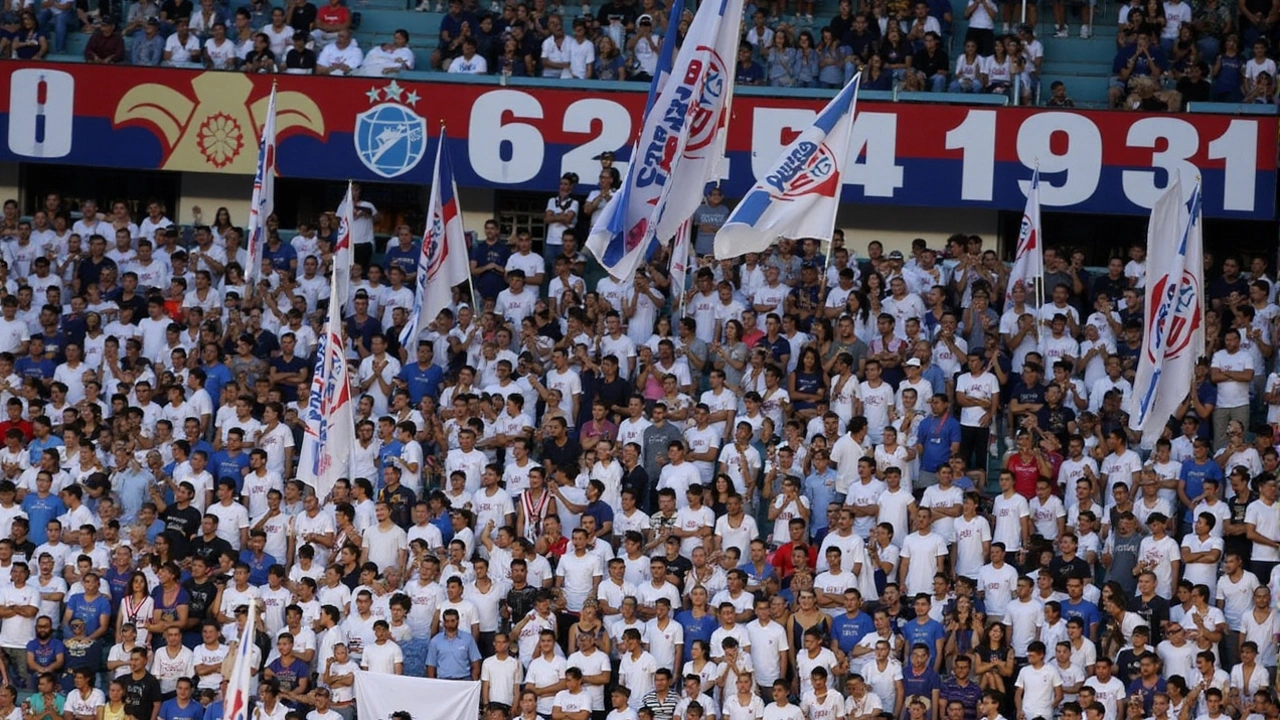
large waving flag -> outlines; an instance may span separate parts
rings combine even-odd
[[[1205,349],[1202,217],[1202,190],[1198,178],[1189,200],[1183,201],[1180,179],[1175,176],[1152,210],[1148,234],[1150,271],[1145,292],[1144,336],[1129,409],[1131,430],[1143,432],[1143,445],[1152,445],[1193,384],[1194,368]]]
[[[813,124],[801,133],[782,153],[771,169],[756,183],[734,210],[716,235],[714,250],[717,259],[731,258],[765,250],[780,237],[832,240],[844,168],[852,162],[850,142],[860,78],[860,72],[818,115]]]
[[[443,129],[439,141],[425,228],[416,275],[417,286],[413,311],[400,337],[401,344],[413,352],[422,333],[437,316],[441,310],[452,306],[452,289],[457,285],[468,280],[470,273],[465,236],[449,152],[446,147],[446,138]]]
[[[1015,259],[1006,290],[1006,307],[1012,307],[1013,290],[1019,283],[1028,293],[1033,289],[1035,281],[1043,278],[1044,270],[1039,189],[1039,171],[1037,167],[1034,171],[1020,228]]]
[[[683,153],[679,172],[671,177],[667,206],[654,233],[660,242],[675,235],[680,224],[695,212],[704,199],[707,184],[727,177],[728,166],[725,147],[734,88],[734,76],[737,52],[742,41],[741,20],[743,13],[743,0],[726,0],[719,9],[720,23],[715,34],[715,42],[704,55],[706,70],[698,102],[691,108],[692,116],[689,122],[689,137]]]
[[[231,674],[228,680],[228,687],[223,706],[224,720],[248,720],[251,684],[251,665],[257,610],[257,603],[252,601],[248,603],[248,615],[244,630],[237,645]]]
[[[332,297],[329,304],[328,317],[324,331],[318,340],[310,396],[304,411],[304,435],[299,455],[298,478],[312,487],[320,499],[327,497],[338,479],[346,476],[355,441],[353,402],[343,335],[341,304],[337,299],[339,275],[336,268],[331,280]]]
[[[244,270],[246,286],[251,293],[261,278],[261,266],[265,242],[266,220],[274,211],[274,183],[276,171],[276,90],[273,84],[267,114],[263,129],[253,188],[247,232],[247,249],[248,265]]]
[[[654,78],[639,135],[623,186],[597,215],[585,245],[612,277],[628,280],[651,253],[655,242],[672,236],[679,224],[701,204],[705,184],[721,171],[723,151],[721,125],[726,122],[725,107],[731,93],[731,76],[735,54],[731,54],[727,65],[718,56],[722,32],[731,34],[736,49],[742,6],[741,0],[708,0],[698,10],[668,74],[660,71]],[[671,192],[679,185],[684,197]]]
[[[351,231],[355,212],[352,183],[349,182],[346,194],[342,203],[339,207],[339,226],[336,240],[333,249],[332,274],[334,281],[330,304],[337,302],[339,306],[345,306],[349,299],[350,283],[350,274],[353,261],[353,247]]]

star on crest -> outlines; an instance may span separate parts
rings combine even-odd
[[[374,87],[365,93],[367,98],[369,99],[370,104],[378,103],[381,99],[381,90],[375,87]]]
[[[392,80],[384,90],[385,95],[388,100],[399,102],[404,91],[395,80]]]
[[[420,100],[420,96],[414,91],[409,91],[405,98],[405,103],[411,106],[415,106],[418,101]]]

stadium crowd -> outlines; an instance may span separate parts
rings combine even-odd
[[[598,188],[583,198],[570,175],[545,207],[545,235],[504,237],[490,220],[470,248],[471,277],[424,337],[402,346],[419,254],[414,228],[401,226],[382,253],[374,251],[375,206],[353,195],[351,297],[328,297],[336,224],[328,213],[284,241],[271,217],[260,285],[245,287],[243,238],[224,208],[211,224],[179,229],[156,201],[136,218],[125,201],[80,200],[75,218],[61,195],[49,194],[28,221],[9,200],[0,216],[0,438],[0,718],[7,720],[216,720],[251,603],[260,608],[252,637],[255,719],[353,720],[355,669],[480,682],[486,717],[564,720],[1038,720],[1274,720],[1280,542],[1275,424],[1280,418],[1280,374],[1271,371],[1278,306],[1265,258],[1206,257],[1205,359],[1178,389],[1188,396],[1161,438],[1136,438],[1125,413],[1142,338],[1146,258],[1142,243],[1090,274],[1081,250],[1046,248],[1041,306],[977,235],[913,241],[909,253],[835,243],[781,241],[766,255],[713,261],[712,238],[729,213],[717,189],[695,213],[691,288],[673,287],[665,249],[626,283],[602,275],[578,250],[582,229],[618,181],[606,156]],[[358,410],[350,473],[324,498],[295,477],[318,330],[330,302],[341,302]]]

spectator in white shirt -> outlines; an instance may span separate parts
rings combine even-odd
[[[324,47],[317,59],[316,73],[323,75],[347,75],[352,74],[361,67],[364,57],[362,52],[352,39],[350,30],[345,30],[338,31],[336,43]]]
[[[415,57],[412,50],[409,46],[409,36],[406,30],[401,29],[394,32],[393,43],[385,43],[375,47],[366,54],[359,74],[363,76],[376,77],[395,74],[405,70],[413,70],[415,66]]]
[[[468,74],[485,75],[488,71],[486,59],[476,53],[477,44],[474,38],[468,37],[463,40],[463,53],[452,60],[448,68],[447,72],[455,74]]]

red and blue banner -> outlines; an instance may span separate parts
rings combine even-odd
[[[11,62],[0,67],[10,91],[0,96],[0,161],[31,162],[254,175],[258,144],[266,121],[272,81],[277,81],[277,166],[280,177],[429,183],[440,122],[452,129],[448,140],[458,186],[555,192],[560,175],[573,171],[586,180],[598,176],[597,155],[607,150],[628,158],[645,100],[644,85],[579,89],[373,78],[338,78]],[[992,208],[1018,211],[1024,206],[1033,168],[1039,163],[1043,210],[1146,215],[1169,183],[1170,170],[1203,177],[1205,217],[1267,220],[1275,218],[1277,123],[1275,116],[1177,115],[871,102],[860,102],[850,148],[858,156],[844,174],[841,200],[847,202],[910,206]],[[813,121],[826,99],[737,94],[726,143],[730,169],[722,187],[731,198],[743,196],[783,149]]]

